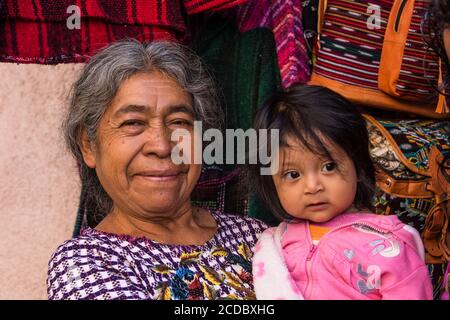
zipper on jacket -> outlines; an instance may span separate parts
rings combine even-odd
[[[385,234],[389,233],[387,231],[377,227],[372,224],[364,222],[358,222],[352,225],[355,226],[362,226],[366,228],[370,231],[378,233]]]
[[[321,242],[323,238],[328,237],[329,234],[334,233],[348,227],[357,226],[364,226],[371,230],[379,233],[384,234],[392,233],[392,230],[390,230],[384,229],[373,224],[365,221],[359,221],[355,222],[347,223],[339,225],[334,229],[330,231],[322,237]]]
[[[406,4],[408,0],[402,0],[402,3],[401,3],[398,11],[396,17],[394,31],[397,32],[398,32],[400,22],[403,11]]]
[[[307,282],[305,290],[305,297],[309,297],[310,295],[309,288],[312,281],[312,259],[314,254],[317,249],[317,245],[313,244],[308,255],[306,259],[306,264],[307,278]]]

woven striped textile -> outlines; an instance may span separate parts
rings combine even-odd
[[[394,0],[375,0],[370,2],[358,0],[328,0],[328,5],[324,17],[320,40],[320,48],[318,52],[314,72],[322,76],[348,84],[371,89],[378,89],[378,73],[388,19]],[[435,55],[428,51],[421,33],[421,20],[429,4],[429,0],[418,0],[415,4],[407,38],[399,77],[395,87],[400,97],[418,102],[427,102],[438,97],[432,86],[430,81],[436,85],[438,77],[438,63]],[[373,20],[368,19],[376,12],[371,10],[376,6],[380,7],[380,28],[374,27]],[[398,24],[409,23],[398,16]]]

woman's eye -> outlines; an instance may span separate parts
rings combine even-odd
[[[142,121],[138,120],[127,120],[122,123],[122,126],[137,126],[144,125],[144,123]]]
[[[144,129],[146,124],[144,121],[140,120],[126,120],[128,121],[124,121],[120,126],[120,128],[135,133],[140,132]]]
[[[180,126],[190,126],[192,125],[191,121],[190,121],[183,119],[176,119],[178,120],[174,120],[170,122],[171,125]]]
[[[300,174],[296,171],[290,171],[285,174],[285,177],[290,180],[292,180],[296,179],[300,177]]]
[[[326,163],[323,167],[323,171],[326,172],[331,172],[335,170],[336,168],[336,163],[332,162],[328,162],[330,163]]]

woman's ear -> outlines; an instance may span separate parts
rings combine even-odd
[[[95,146],[94,142],[91,142],[89,138],[85,129],[83,129],[81,133],[80,146],[79,144],[80,148],[83,158],[83,159],[87,166],[91,168],[95,168],[96,167],[96,163]]]

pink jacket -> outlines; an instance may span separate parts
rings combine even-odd
[[[424,262],[424,249],[419,234],[414,228],[404,224],[395,216],[385,216],[362,213],[346,213],[338,216],[332,220],[319,225],[333,228],[322,237],[317,245],[312,244],[309,229],[309,222],[302,220],[281,224],[277,227],[268,229],[262,234],[254,250],[253,266],[255,290],[258,299],[418,299],[432,299],[432,287],[427,268]]]

